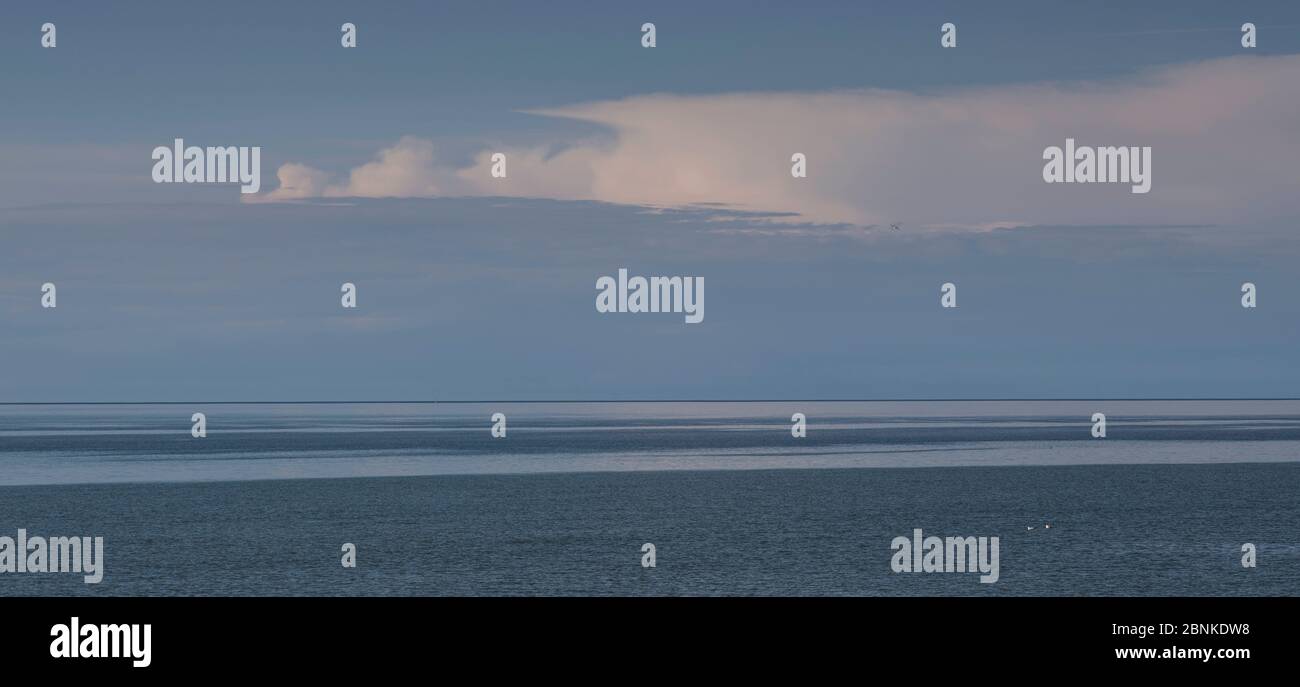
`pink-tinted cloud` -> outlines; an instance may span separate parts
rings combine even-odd
[[[344,196],[500,195],[592,200],[654,206],[718,203],[739,210],[797,214],[797,221],[975,228],[1018,224],[1229,223],[1237,219],[1297,216],[1295,190],[1300,182],[1300,56],[1229,58],[1159,69],[1118,81],[991,86],[920,94],[878,90],[819,93],[750,93],[690,96],[650,95],[536,111],[540,115],[580,120],[608,127],[614,137],[596,142],[572,141],[558,154],[548,148],[501,145],[482,152],[471,166],[455,169],[439,163],[430,142],[407,138],[335,183],[303,165],[286,165],[279,170],[282,188],[266,196],[271,199]],[[1134,195],[1127,184],[1047,184],[1042,180],[1043,148],[1062,145],[1067,137],[1091,146],[1151,146],[1153,166],[1151,192]],[[494,180],[489,173],[491,152],[507,153],[509,177]],[[808,178],[791,178],[791,154],[807,155]]]

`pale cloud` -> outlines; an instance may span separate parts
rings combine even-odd
[[[994,86],[923,93],[875,90],[819,93],[747,93],[712,95],[650,95],[536,111],[540,115],[584,121],[610,129],[613,138],[568,143],[566,148],[497,146],[483,151],[470,166],[458,169],[439,163],[430,142],[407,137],[350,173],[346,181],[330,184],[322,173],[300,165],[286,165],[278,171],[282,187],[265,198],[487,195],[554,198],[666,207],[713,204],[733,210],[794,214],[774,221],[978,229],[1031,224],[1214,223],[1295,216],[1300,133],[1300,56],[1229,58],[1153,70],[1119,81]],[[1062,145],[1067,136],[1086,146],[1152,146],[1153,183],[1149,194],[1131,194],[1128,184],[1045,184],[1041,177],[1044,147]],[[508,154],[509,178],[493,179],[489,172],[494,151]],[[807,155],[808,179],[790,177],[791,154]]]
[[[402,139],[395,145],[380,152],[377,160],[365,164],[352,170],[345,186],[328,188],[326,194],[332,196],[382,197],[390,196],[417,197],[439,195],[439,187],[436,180],[440,173],[434,168],[434,150],[431,142],[409,137]]]
[[[433,143],[414,137],[403,137],[394,145],[380,151],[374,160],[351,170],[346,181],[339,183],[330,183],[330,174],[302,164],[290,163],[281,166],[277,171],[280,186],[270,193],[251,200],[287,200],[318,197],[354,197],[371,198],[394,197],[431,197],[444,194],[439,180],[452,178],[450,172],[435,165]]]
[[[279,187],[263,197],[272,200],[282,200],[317,197],[322,196],[327,189],[329,177],[326,173],[298,163],[289,163],[281,166],[277,172]]]

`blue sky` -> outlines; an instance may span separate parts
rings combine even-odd
[[[479,140],[507,136],[517,140],[572,132],[575,126],[518,112],[651,93],[704,94],[743,91],[817,91],[852,88],[934,89],[990,84],[1103,78],[1127,75],[1142,67],[1240,54],[1236,28],[1247,19],[1261,26],[1259,54],[1300,53],[1300,8],[1289,2],[1163,2],[1114,4],[1026,1],[977,8],[966,2],[813,2],[798,10],[783,2],[530,3],[526,2],[228,2],[200,5],[146,0],[128,3],[8,1],[0,11],[0,53],[6,97],[0,141],[11,143],[155,145],[168,137],[265,141],[271,161],[299,159],[326,165],[351,162],[322,151],[351,142],[365,154],[408,134],[471,147]],[[959,24],[959,49],[938,50],[938,26],[947,20]],[[45,20],[57,23],[61,45],[53,51],[39,48],[37,29]],[[359,25],[359,49],[345,51],[338,46],[339,25],[347,20]],[[639,27],[645,20],[657,22],[660,44],[654,51],[640,48]]]
[[[1300,396],[1300,323],[1295,156],[1300,153],[1300,6],[1293,3],[1135,3],[1136,7],[1074,3],[665,3],[221,3],[221,7],[153,3],[14,3],[0,13],[0,401],[1100,397]],[[1071,136],[1099,145],[1152,145],[1154,190],[1042,184],[1040,151]],[[178,136],[195,145],[261,145],[263,193],[250,200],[230,186],[152,184],[150,151]],[[686,326],[679,315],[602,315],[594,311],[595,279],[618,270],[706,278],[706,321]],[[495,150],[509,153],[510,179],[491,181],[483,158]],[[810,178],[790,183],[790,151],[808,153]],[[340,282],[358,283],[360,308],[338,308]],[[1259,26],[1259,48],[1242,50],[1238,28],[1246,20]],[[958,283],[959,308],[939,309],[939,284]],[[45,20],[58,24],[58,48],[41,49],[38,29]],[[957,23],[959,48],[939,49],[939,24]],[[1260,308],[1240,308],[1240,284],[1259,284]],[[59,308],[40,309],[39,286],[59,284]],[[339,24],[357,23],[359,48],[339,47]],[[658,48],[641,48],[639,25],[656,22]],[[279,193],[277,174],[308,192]]]

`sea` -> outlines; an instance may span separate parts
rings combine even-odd
[[[0,572],[0,595],[207,596],[281,595],[666,596],[1289,596],[1300,595],[1300,401],[912,401],[20,404],[0,405],[0,537],[103,537],[103,579],[88,585],[78,573]],[[899,537],[911,539],[998,538],[997,580],[984,583],[972,560],[966,571],[898,571]],[[194,413],[205,415],[206,437],[193,437]],[[806,436],[792,433],[796,412],[806,417]],[[1106,415],[1105,437],[1095,436],[1094,413]]]

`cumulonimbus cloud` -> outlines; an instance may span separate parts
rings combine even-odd
[[[585,121],[609,128],[613,136],[591,141],[562,141],[563,148],[497,146],[482,151],[471,165],[457,168],[439,162],[429,141],[407,137],[339,180],[302,164],[286,164],[279,169],[280,186],[261,199],[462,195],[522,196],[662,206],[708,203],[753,212],[794,213],[797,222],[866,224],[902,222],[911,225],[973,228],[1017,224],[1200,223],[1297,216],[1295,190],[1300,179],[1300,56],[1227,58],[1158,69],[1116,81],[983,86],[922,93],[876,90],[817,93],[747,93],[712,95],[649,95],[538,111],[534,114]],[[1148,194],[1132,194],[1128,184],[1046,184],[1042,177],[1044,148],[1062,145],[1067,137],[1087,146],[1152,146],[1152,187]],[[508,178],[492,179],[490,155],[507,154]],[[791,178],[791,155],[807,156],[807,178]]]

